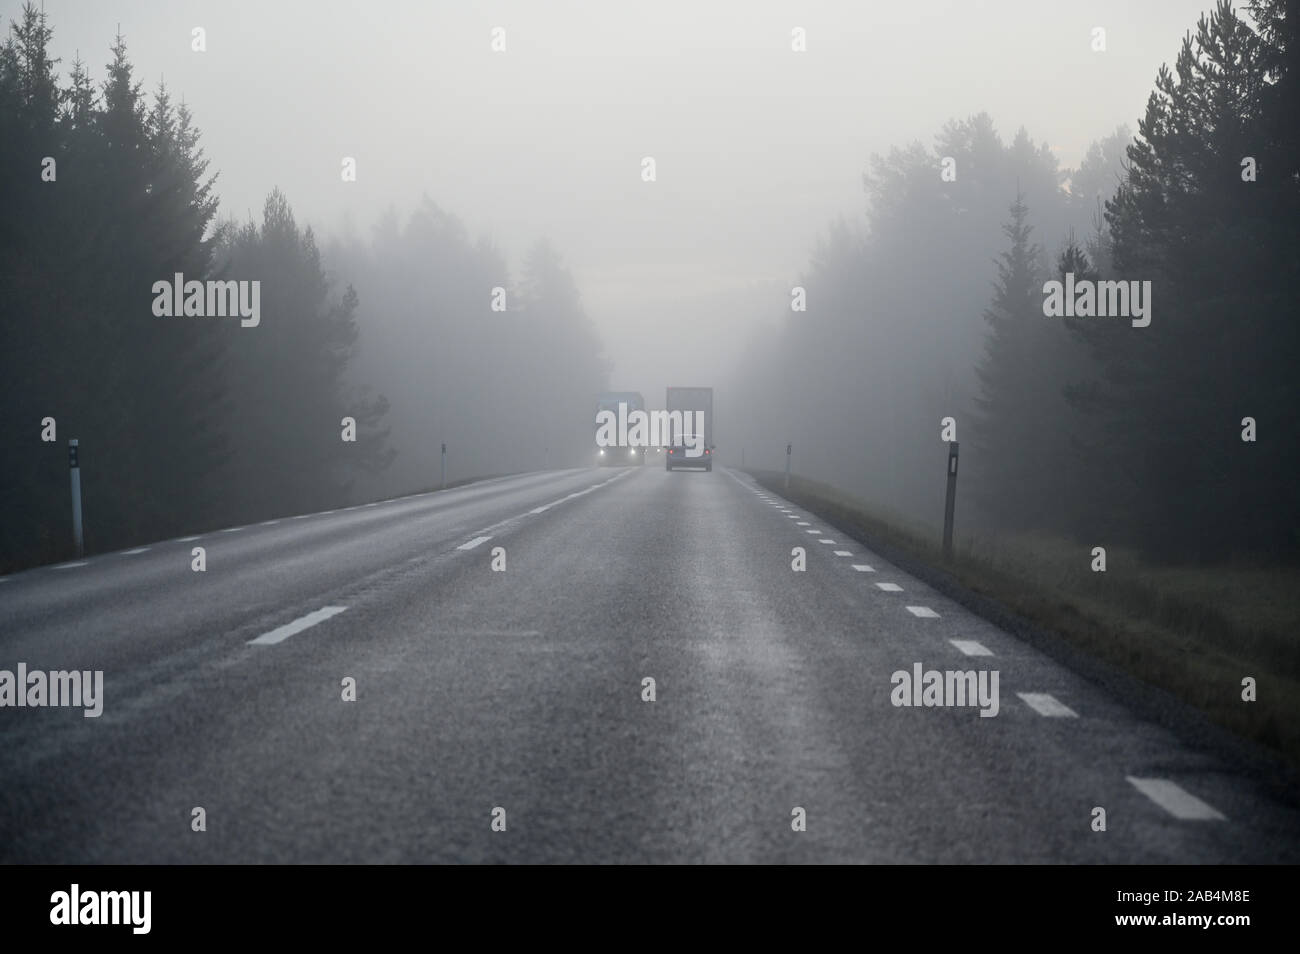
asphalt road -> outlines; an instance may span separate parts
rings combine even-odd
[[[0,582],[0,668],[104,670],[103,715],[86,719],[79,708],[0,708],[0,862],[1015,862],[1142,863],[1295,862],[1300,856],[1300,811],[1267,795],[1267,785],[1185,745],[1088,682],[891,566],[844,534],[726,470],[669,473],[653,467],[535,473],[336,512],[293,517],[12,575]],[[892,673],[922,669],[999,672],[998,715],[984,718],[976,706],[895,707]],[[806,548],[806,571],[792,571],[793,547]],[[206,571],[192,570],[193,547],[206,549]],[[191,830],[196,806],[205,810],[206,831]],[[505,571],[491,569],[495,547],[505,548]],[[356,701],[344,701],[344,678],[355,679]],[[1106,831],[1093,830],[1096,807],[1105,808]]]

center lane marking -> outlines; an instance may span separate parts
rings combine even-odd
[[[1205,802],[1192,795],[1170,780],[1158,778],[1142,778],[1127,776],[1127,781],[1150,799],[1175,817],[1182,820],[1226,820],[1224,815]]]
[[[314,625],[345,611],[348,607],[334,606],[327,606],[306,615],[290,623],[263,634],[248,642],[249,645],[274,645]]]
[[[457,547],[458,550],[470,550],[491,539],[491,536],[478,536]]]
[[[621,478],[631,471],[624,471],[606,480],[577,492],[569,494],[552,502],[530,510],[530,514],[540,514],[568,500],[579,497],[605,486]],[[511,518],[502,524],[510,522],[515,518]]]
[[[1016,694],[1029,706],[1041,715],[1047,717],[1077,717],[1077,713],[1060,702],[1050,694],[1044,693],[1033,693],[1021,692]]]

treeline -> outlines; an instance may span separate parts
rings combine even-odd
[[[606,388],[609,365],[574,281],[555,250],[545,241],[536,242],[525,256],[519,280],[512,281],[502,252],[486,239],[473,240],[461,221],[426,197],[404,220],[389,209],[367,239],[351,236],[329,245],[325,257],[331,272],[348,275],[365,292],[366,305],[357,358],[346,374],[359,385],[381,386],[393,404],[386,418],[393,444],[401,451],[390,469],[374,476],[370,492],[387,495],[436,485],[441,477],[441,445],[447,444],[447,479],[591,463],[595,395]]]
[[[267,198],[260,222],[223,222],[192,112],[163,86],[145,95],[119,36],[101,82],[78,60],[61,79],[45,14],[28,2],[0,48],[0,481],[0,571],[68,557],[71,547],[67,440],[79,439],[87,551],[102,551],[177,534],[352,503],[382,487],[401,493],[438,482],[426,459],[429,446],[446,439],[458,446],[461,476],[474,476],[478,449],[483,467],[540,466],[543,447],[558,461],[589,434],[591,395],[602,389],[600,349],[567,273],[549,249],[537,249],[506,324],[487,311],[491,287],[511,284],[499,256],[482,244],[473,248],[427,205],[414,215],[404,233],[381,229],[371,247],[355,246],[326,269],[312,229],[299,225],[285,195],[277,190]],[[259,318],[160,316],[155,285],[180,273],[187,281],[258,282]],[[388,389],[415,403],[402,409],[403,443],[393,440]],[[407,469],[407,483],[381,483],[408,449],[419,467]],[[586,395],[571,436],[555,416]],[[404,328],[399,360],[379,337],[391,328]],[[449,439],[429,421],[457,421]],[[363,375],[356,362],[364,348],[372,349]],[[355,422],[355,440],[345,440],[345,417]]]
[[[944,481],[941,419],[953,417],[962,453],[958,508],[966,529],[1035,532],[1137,547],[1155,560],[1218,560],[1241,555],[1293,557],[1297,551],[1297,414],[1292,383],[1300,353],[1295,291],[1300,268],[1300,157],[1296,147],[1296,17],[1283,0],[1252,3],[1250,21],[1222,2],[1184,42],[1172,71],[1162,67],[1135,139],[1125,129],[1093,145],[1080,169],[1066,171],[1022,130],[1005,146],[984,114],[945,127],[932,151],[918,145],[873,158],[866,180],[871,227],[836,224],[806,274],[807,312],[789,314],[767,344],[752,345],[744,378],[754,383],[742,403],[758,412],[744,440],[766,450],[794,439],[799,467],[920,520],[940,519]],[[1044,317],[1044,284],[1069,272],[1075,280],[1151,282],[1151,324],[1136,328],[1128,318]],[[1001,250],[990,275],[989,250]]]

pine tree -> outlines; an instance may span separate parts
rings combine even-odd
[[[1022,194],[1018,192],[1003,230],[1010,244],[998,259],[993,299],[983,316],[988,328],[983,359],[977,368],[980,391],[976,399],[977,417],[972,444],[975,478],[976,493],[984,510],[1004,527],[1033,526],[1041,516],[1035,503],[1026,497],[1027,481],[1041,466],[1042,434],[1037,432],[1037,409],[1028,401],[1035,377],[1031,370],[1043,356],[1034,352],[1044,318],[1038,269],[1039,246],[1031,240],[1033,228],[1028,222],[1029,211]]]
[[[555,248],[543,239],[533,245],[525,259],[519,293],[520,305],[518,317],[511,324],[512,363],[522,372],[514,383],[520,392],[518,405],[525,428],[519,438],[521,450],[516,467],[524,469],[547,462],[566,463],[585,462],[590,451],[590,433],[571,424],[591,417],[595,395],[605,388],[610,365],[602,354],[600,340],[583,306],[577,285]],[[562,360],[534,361],[527,356],[549,353],[564,356]]]
[[[0,231],[0,361],[7,406],[3,447],[9,517],[0,533],[0,560],[19,565],[62,557],[69,547],[66,488],[66,439],[81,440],[86,544],[91,552],[180,531],[211,518],[220,488],[220,373],[218,327],[201,322],[161,319],[152,315],[152,283],[177,271],[202,279],[210,253],[205,233],[216,207],[197,147],[198,135],[184,111],[178,123],[164,89],[148,113],[122,37],[115,39],[106,80],[97,91],[80,59],[74,62],[67,87],[57,88],[45,49],[52,32],[29,3],[0,52],[0,160],[6,211]],[[52,446],[35,440],[42,417],[57,421],[58,441]],[[55,160],[56,178],[41,180],[42,156]]]
[[[47,52],[52,33],[44,13],[28,1],[0,47],[0,217],[0,372],[5,410],[0,416],[0,505],[6,517],[0,524],[0,569],[35,559],[55,559],[68,544],[67,523],[48,521],[61,499],[59,478],[66,480],[66,452],[61,429],[59,444],[41,443],[41,419],[53,415],[58,423],[60,387],[68,384],[66,364],[55,364],[61,333],[50,321],[51,303],[59,301],[58,284],[50,270],[59,246],[54,228],[63,194],[59,182],[42,181],[46,157],[62,162],[57,116],[59,96],[54,75],[55,60]]]
[[[1224,0],[1183,44],[1172,72],[1162,65],[1135,143],[1128,150],[1130,174],[1107,207],[1117,278],[1152,281],[1153,320],[1147,329],[1110,328],[1096,347],[1106,366],[1120,441],[1114,449],[1141,483],[1144,499],[1132,522],[1138,535],[1157,556],[1195,552],[1208,560],[1223,559],[1233,547],[1295,547],[1295,516],[1294,495],[1283,487],[1294,472],[1298,423],[1290,385],[1300,350],[1290,304],[1296,267],[1295,182],[1285,176],[1297,160],[1271,152],[1278,119],[1265,113],[1270,68],[1276,69],[1265,41]],[[1269,422],[1270,441],[1243,448],[1239,433],[1244,415]],[[1256,159],[1259,182],[1243,179],[1246,156]]]
[[[229,503],[248,519],[338,506],[347,501],[351,479],[360,471],[384,467],[393,456],[378,425],[388,406],[383,399],[348,391],[342,375],[356,350],[358,296],[350,287],[336,297],[324,272],[312,229],[299,227],[286,197],[277,189],[266,199],[261,227],[251,223],[225,236],[217,271],[224,279],[261,282],[261,322],[256,328],[240,329],[230,349],[232,472],[237,490],[229,494]],[[341,440],[342,418],[353,417],[359,426],[356,443]]]

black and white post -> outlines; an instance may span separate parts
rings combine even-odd
[[[69,457],[74,543],[77,558],[83,557],[84,551],[80,471],[78,456],[79,443],[77,439],[69,439]]]
[[[446,442],[441,442],[441,457],[440,480],[440,489],[445,489],[445,470],[447,447]]]
[[[947,472],[947,482],[943,539],[943,551],[945,559],[952,559],[952,542],[955,501],[955,493],[958,465],[958,442],[952,441],[949,445]]]
[[[792,449],[792,443],[787,443],[784,486],[788,491],[789,487]]]

